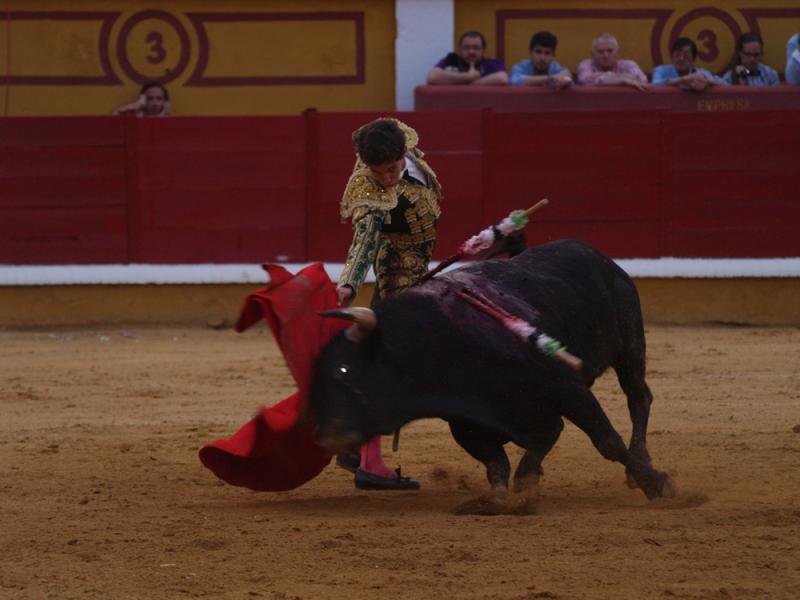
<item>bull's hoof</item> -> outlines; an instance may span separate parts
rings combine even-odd
[[[496,494],[488,494],[468,501],[461,504],[456,507],[453,512],[457,515],[476,515],[487,516],[510,515],[528,515],[535,514],[537,507],[537,503],[535,499],[526,495],[518,496],[500,496]]]
[[[640,486],[649,500],[661,498],[670,498],[675,497],[678,493],[677,483],[667,474],[656,470],[657,479],[654,480],[650,479],[647,480],[647,485]]]
[[[635,489],[639,487],[639,486],[635,479],[633,475],[630,471],[626,471],[626,482],[627,486],[631,489]]]

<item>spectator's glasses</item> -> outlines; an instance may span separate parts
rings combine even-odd
[[[742,51],[741,54],[748,57],[753,58],[758,58],[760,57],[762,53],[760,52],[746,52]]]

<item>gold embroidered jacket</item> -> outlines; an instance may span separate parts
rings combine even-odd
[[[434,172],[424,160],[422,151],[417,148],[418,136],[413,129],[397,120],[406,137],[407,160],[412,160],[427,177],[427,186],[402,179],[396,186],[385,188],[372,177],[369,169],[358,156],[339,208],[342,219],[352,219],[354,235],[338,285],[350,285],[356,293],[372,265],[374,266],[379,287],[384,291],[404,289],[426,270],[436,237],[436,221],[440,215],[441,186]],[[415,265],[402,273],[401,262]]]

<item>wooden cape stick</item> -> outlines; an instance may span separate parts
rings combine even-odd
[[[482,231],[463,243],[457,252],[448,258],[441,262],[433,269],[424,274],[417,283],[418,284],[428,280],[452,264],[462,259],[466,256],[475,254],[481,250],[485,249],[485,246],[479,246],[480,242],[492,235],[493,243],[497,241],[497,224]],[[525,226],[532,214],[550,203],[546,197],[524,211],[516,211],[512,212],[509,218],[517,212],[521,212],[524,216],[522,225],[518,227],[514,227],[514,230],[518,230]],[[474,251],[470,250],[470,246],[478,246]]]

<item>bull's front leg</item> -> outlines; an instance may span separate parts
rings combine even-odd
[[[514,477],[514,492],[519,493],[529,492],[535,489],[539,482],[540,477],[544,474],[542,462],[557,441],[564,427],[563,420],[560,416],[549,412],[541,415],[537,421],[532,425],[531,430],[522,440],[514,440],[527,450],[518,464]]]
[[[450,421],[451,432],[458,444],[468,452],[471,456],[485,465],[487,478],[491,487],[491,494],[498,498],[506,498],[509,494],[510,462],[503,447],[504,440],[499,439],[495,433],[467,422],[459,421]]]

